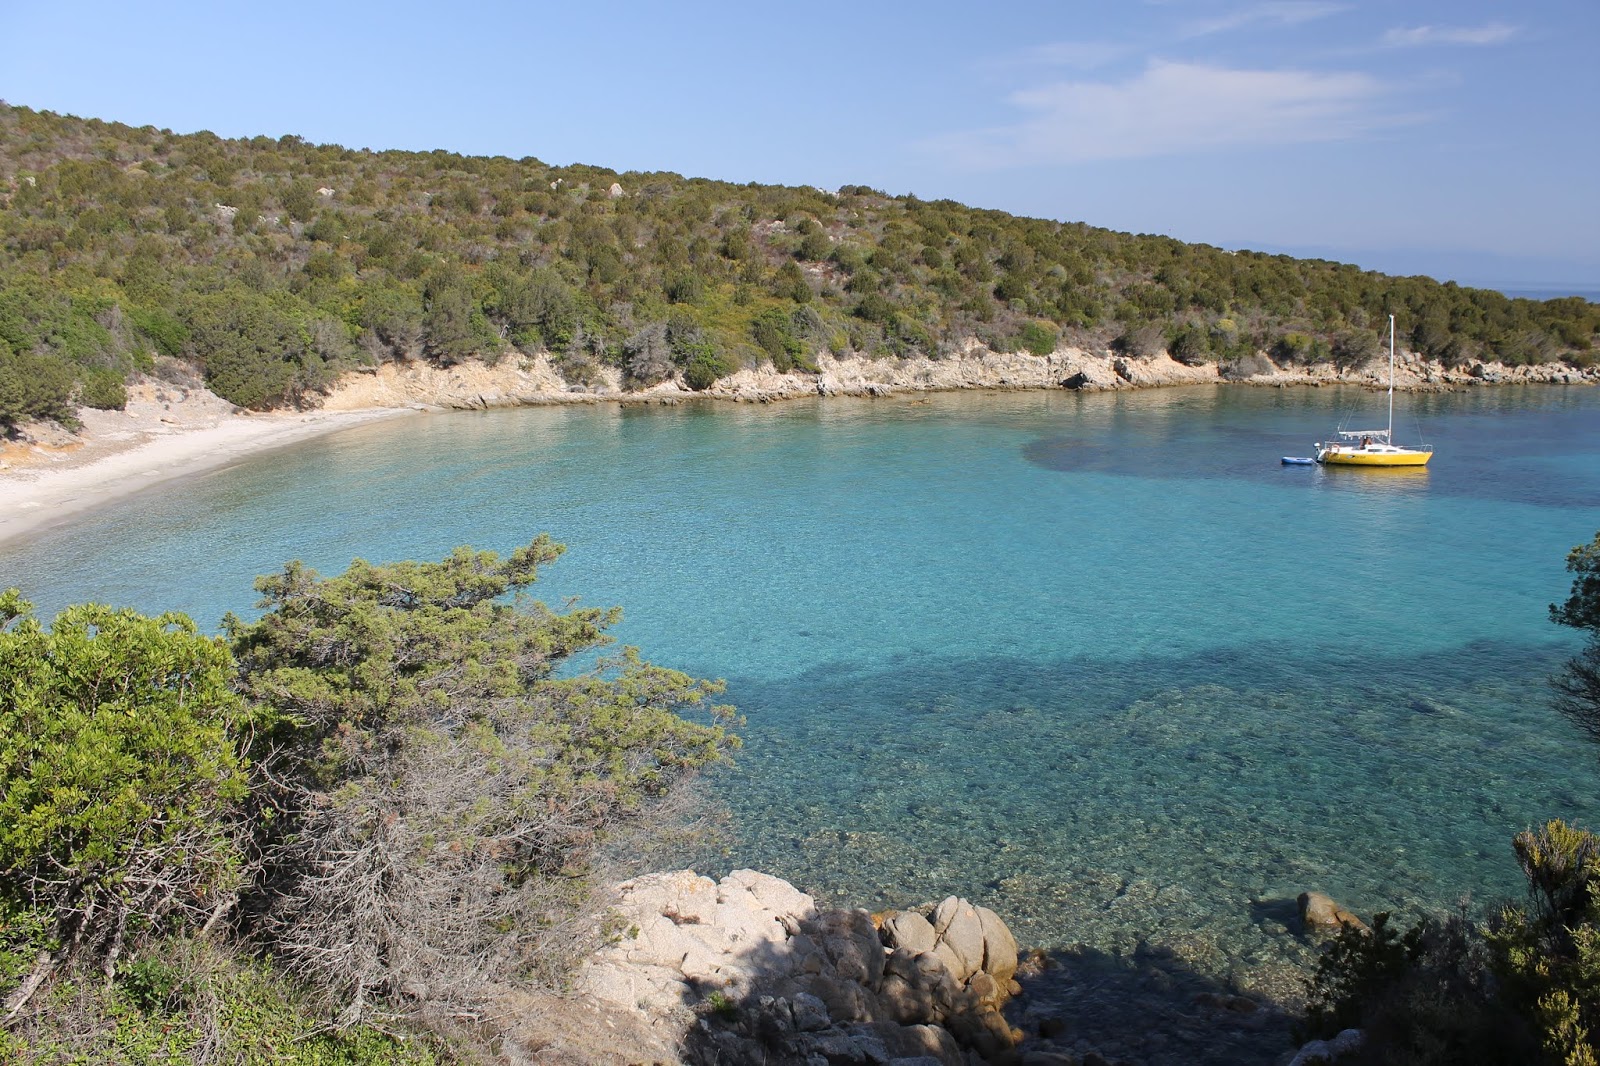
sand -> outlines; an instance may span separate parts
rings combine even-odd
[[[83,411],[84,429],[77,435],[38,431],[34,438],[0,445],[0,543],[38,536],[88,511],[164,483],[224,466],[240,458],[381,418],[409,414],[410,408],[259,414],[242,413],[204,389],[149,383],[131,387],[127,409],[119,412]]]

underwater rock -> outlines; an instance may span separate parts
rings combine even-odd
[[[1310,891],[1300,894],[1297,900],[1301,920],[1306,929],[1326,929],[1335,930],[1341,927],[1357,928],[1365,930],[1369,927],[1356,915],[1342,907],[1330,897],[1321,892]]]

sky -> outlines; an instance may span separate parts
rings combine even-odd
[[[1370,269],[1505,289],[1600,289],[1600,0],[1392,0],[1068,0],[761,3],[757,0],[388,3],[128,3],[124,0],[0,0],[0,100],[37,109],[225,137],[292,134],[351,147],[429,149],[829,189],[845,184],[1214,245],[1337,259]]]

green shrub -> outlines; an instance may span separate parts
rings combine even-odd
[[[684,370],[685,383],[694,391],[703,391],[711,387],[721,378],[733,372],[735,368],[711,342],[700,342],[690,346]]]
[[[341,576],[324,579],[296,562],[256,583],[264,612],[258,621],[224,620],[240,661],[244,693],[272,709],[277,725],[255,737],[265,794],[287,823],[267,843],[272,894],[263,900],[272,941],[293,966],[358,1016],[373,998],[399,1009],[415,985],[426,985],[435,1001],[472,1002],[487,982],[518,976],[557,980],[594,926],[582,916],[591,859],[602,844],[648,820],[676,785],[700,767],[724,758],[735,742],[720,725],[689,722],[677,712],[699,709],[726,720],[732,709],[708,706],[722,686],[645,664],[631,649],[562,675],[563,664],[601,648],[619,612],[584,607],[559,615],[536,603],[511,603],[563,549],[542,537],[506,557],[461,548],[440,562],[375,566],[358,560]]]
[[[1173,359],[1186,365],[1197,366],[1210,361],[1212,341],[1208,331],[1202,326],[1196,323],[1189,323],[1177,329],[1168,341],[1167,347]]]
[[[256,1066],[424,1066],[450,1060],[441,1041],[423,1032],[389,1024],[390,1033],[363,1024],[336,1030],[322,1006],[269,964],[209,943],[179,939],[161,943],[130,959],[110,986],[97,975],[59,981],[44,994],[40,1009],[20,1017],[0,1032],[0,1062],[120,1063],[129,1066],[170,1066],[177,1063],[217,1062]]]
[[[771,309],[759,315],[753,322],[751,329],[754,340],[771,359],[776,370],[786,372],[793,368],[800,357],[804,347],[802,341],[795,335],[793,319],[778,309]]]
[[[1556,820],[1535,831],[1520,832],[1513,844],[1529,885],[1530,910],[1507,905],[1491,925],[1489,939],[1509,1001],[1535,1026],[1548,1061],[1566,1066],[1591,1066],[1600,1060],[1600,898],[1600,838]]]
[[[130,941],[207,917],[231,902],[241,880],[241,831],[233,816],[248,791],[239,738],[256,716],[232,690],[233,659],[220,640],[201,635],[192,620],[175,613],[152,618],[95,604],[67,607],[47,628],[29,615],[31,608],[13,588],[0,596],[0,676],[6,679],[6,699],[0,703],[0,900],[12,915],[21,911],[47,915],[63,956],[43,964],[45,972],[78,956],[107,956],[109,966]]]
[[[1047,356],[1054,352],[1059,340],[1059,331],[1050,324],[1034,320],[1024,324],[1018,336],[1021,347],[1036,356]]]
[[[7,433],[13,432],[22,422],[32,419],[51,419],[74,428],[77,424],[73,400],[74,376],[72,368],[55,357],[26,354],[11,355],[0,341],[0,429]]]
[[[181,321],[162,308],[144,308],[134,307],[127,311],[137,330],[150,340],[162,354],[172,357],[180,356],[189,338],[187,329]]]
[[[78,399],[83,406],[101,410],[121,410],[126,406],[127,394],[125,382],[122,374],[114,370],[103,368],[95,368],[84,371]]]
[[[1284,334],[1274,341],[1270,350],[1271,357],[1280,364],[1285,365],[1308,363],[1312,347],[1312,337],[1306,333],[1294,331]]]
[[[1424,926],[1416,926],[1402,934],[1392,927],[1389,913],[1377,913],[1370,931],[1347,925],[1324,947],[1312,976],[1308,979],[1307,1037],[1328,1037],[1348,1028],[1359,1028],[1372,1003],[1379,1000],[1410,970],[1420,955]]]

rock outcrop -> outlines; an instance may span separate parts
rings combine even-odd
[[[1387,386],[1387,363],[1344,373],[1331,366],[1278,367],[1262,356],[1263,371],[1246,376],[1224,375],[1216,364],[1185,365],[1162,353],[1144,359],[1066,347],[1043,357],[1024,352],[995,353],[974,341],[942,357],[875,358],[819,353],[816,372],[779,372],[768,363],[739,370],[698,393],[673,378],[641,390],[624,390],[620,373],[614,367],[588,367],[584,384],[569,383],[544,354],[510,354],[491,365],[474,361],[442,368],[420,362],[394,363],[347,375],[324,399],[326,410],[419,406],[482,408],[539,404],[613,402],[670,404],[697,397],[749,402],[767,402],[817,396],[874,396],[969,389],[1062,389],[1096,391],[1217,383],[1225,380],[1268,386],[1353,384],[1380,389]],[[1493,364],[1454,369],[1405,357],[1396,369],[1397,389],[1432,391],[1497,383],[1600,383],[1600,368],[1581,371],[1560,363],[1511,368]]]
[[[1017,945],[998,914],[951,896],[927,915],[897,911],[875,918],[860,910],[819,910],[811,897],[768,875],[741,869],[718,881],[686,871],[650,875],[618,885],[614,907],[618,936],[586,963],[578,982],[581,995],[654,1019],[659,1031],[685,1033],[680,1053],[690,1062],[944,1063],[953,1066],[994,1058],[1013,1049],[1020,1035],[1008,1027],[999,1009],[1016,990]]]

